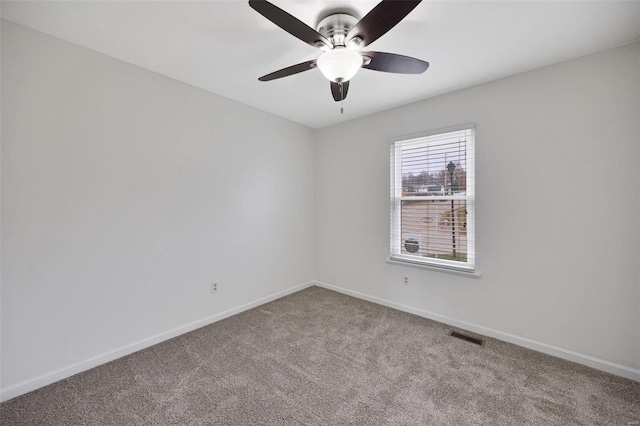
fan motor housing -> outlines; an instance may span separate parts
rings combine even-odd
[[[349,14],[343,13],[336,13],[331,15],[330,15],[320,21],[317,26],[317,31],[324,36],[332,41],[334,46],[345,46],[345,38],[349,31],[358,23],[358,19]]]

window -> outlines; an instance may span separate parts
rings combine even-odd
[[[475,180],[474,175],[474,144],[475,130],[473,124],[434,132],[417,137],[396,141],[391,146],[391,238],[390,259],[394,260],[472,272],[475,266],[474,211]]]

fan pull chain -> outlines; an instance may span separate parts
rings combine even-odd
[[[344,114],[344,107],[343,109],[344,103],[344,99],[343,86],[343,82],[341,82],[340,81],[339,86],[341,97],[341,106],[340,110],[341,114]]]

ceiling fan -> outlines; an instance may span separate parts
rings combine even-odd
[[[383,0],[360,20],[348,13],[333,13],[321,20],[314,29],[266,0],[250,0],[249,4],[253,9],[278,26],[304,42],[323,50],[322,54],[316,59],[293,65],[260,77],[259,81],[269,81],[318,68],[330,82],[331,93],[335,101],[341,101],[346,98],[350,79],[362,68],[390,73],[409,74],[420,74],[427,70],[429,63],[415,58],[391,53],[368,51],[364,52],[359,50],[375,41],[396,25],[419,4],[422,0]]]

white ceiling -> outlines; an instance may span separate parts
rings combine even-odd
[[[2,1],[2,18],[43,32],[313,128],[318,128],[506,76],[585,55],[640,39],[640,0],[624,1],[443,1],[425,0],[397,26],[365,49],[412,56],[430,62],[430,68],[422,75],[396,75],[362,69],[352,80],[342,116],[339,104],[332,100],[328,83],[317,69],[269,82],[259,82],[257,78],[270,72],[317,57],[320,51],[291,36],[251,9],[245,0],[215,1]],[[333,9],[351,9],[359,19],[377,4],[376,0],[294,1],[272,0],[274,4],[315,28],[319,17]]]

